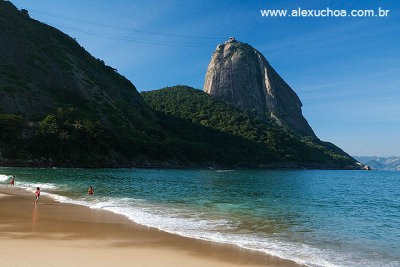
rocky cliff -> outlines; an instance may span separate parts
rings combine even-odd
[[[272,67],[261,53],[249,45],[235,40],[234,38],[230,38],[227,42],[218,45],[213,54],[206,73],[205,81],[203,91],[246,110],[251,110],[261,117],[266,117],[275,119],[280,124],[285,124],[298,133],[305,136],[309,135],[316,136],[304,117],[301,110],[302,104],[297,95]]]

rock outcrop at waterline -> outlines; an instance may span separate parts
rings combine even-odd
[[[301,110],[302,104],[297,95],[272,67],[261,53],[249,45],[238,41],[231,37],[227,42],[218,45],[212,57],[207,70],[203,91],[207,93],[246,110],[251,110],[261,117],[269,117],[274,119],[280,124],[285,124],[300,134],[315,136],[313,131],[304,117]]]

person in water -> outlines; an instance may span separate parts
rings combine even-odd
[[[35,191],[36,197],[35,203],[36,205],[38,201],[40,196],[40,189],[38,186],[36,191],[36,193]]]
[[[11,185],[14,186],[15,180],[15,176],[16,175],[12,176],[11,181]]]
[[[88,194],[90,195],[94,194],[94,190],[91,186],[88,190]]]

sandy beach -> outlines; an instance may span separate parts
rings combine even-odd
[[[124,217],[107,211],[94,209],[76,205],[59,203],[48,197],[41,196],[39,205],[34,205],[34,195],[24,190],[7,186],[0,186],[0,248],[1,266],[147,266],[297,266],[294,262],[229,245],[186,238],[136,224]]]

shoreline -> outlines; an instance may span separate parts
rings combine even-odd
[[[243,165],[223,166],[215,163],[201,164],[185,164],[177,162],[172,163],[168,162],[147,162],[149,161],[142,162],[108,163],[104,164],[96,163],[80,164],[69,162],[58,162],[43,160],[38,161],[24,160],[4,160],[0,160],[0,167],[45,168],[89,168],[93,169],[110,168],[129,168],[152,169],[197,169],[236,170],[248,169],[253,170],[329,170],[372,170],[369,166],[359,165],[339,166],[335,165],[311,163],[305,164],[294,163],[294,162],[251,165]]]
[[[123,215],[119,215],[112,212],[73,204],[61,203],[42,195],[38,206],[33,204],[33,195],[20,188],[3,185],[0,188],[0,254],[6,266],[20,265],[40,261],[45,265],[90,265],[103,266],[113,264],[120,266],[140,265],[163,266],[230,266],[234,265],[253,266],[301,266],[292,261],[283,259],[263,253],[246,249],[233,245],[195,239],[184,237],[134,223]],[[41,261],[51,257],[54,261]]]

